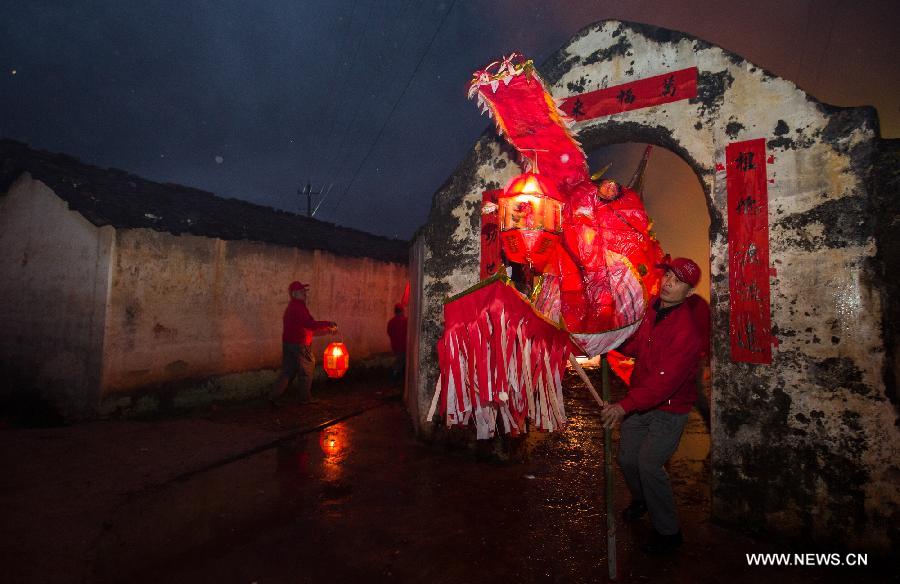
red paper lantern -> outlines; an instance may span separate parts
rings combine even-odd
[[[323,366],[329,378],[341,378],[346,372],[349,366],[349,353],[345,345],[341,342],[335,342],[328,345],[324,353],[324,357]]]
[[[498,198],[499,216],[502,246],[508,260],[517,263],[530,263],[536,271],[541,271],[552,258],[562,231],[562,203],[551,195],[555,193],[554,188],[538,174],[528,172],[513,179],[503,195]]]

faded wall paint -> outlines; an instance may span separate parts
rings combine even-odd
[[[230,241],[136,229],[118,231],[106,334],[103,395],[149,386],[238,372],[277,368],[280,364],[282,315],[288,300],[287,285],[295,279],[311,284],[308,305],[316,320],[335,320],[353,361],[391,350],[385,327],[393,312],[393,305],[401,299],[407,279],[406,266],[361,258],[338,257],[328,253],[242,241]],[[313,346],[319,362],[329,336],[315,338]]]
[[[897,409],[890,399],[894,391],[886,382],[896,356],[886,354],[884,313],[896,314],[896,301],[886,294],[884,249],[892,236],[876,213],[897,206],[885,202],[895,194],[874,190],[872,178],[878,144],[877,118],[871,108],[836,108],[820,103],[788,81],[777,77],[720,48],[681,33],[638,24],[605,21],[584,29],[539,69],[557,99],[693,66],[699,68],[698,97],[578,123],[574,128],[586,150],[621,142],[645,142],[665,147],[682,157],[697,175],[706,196],[709,213],[711,300],[713,311],[713,514],[717,520],[771,535],[856,547],[884,549],[898,546],[898,512],[900,508]],[[769,191],[770,260],[778,274],[771,279],[773,332],[780,340],[771,366],[730,361],[725,147],[731,142],[756,138],[767,140]],[[420,339],[419,410],[427,411],[437,376],[435,344],[442,331],[441,301],[478,281],[480,192],[503,185],[521,169],[510,161],[510,148],[489,129],[435,197],[425,236],[423,324]],[[427,423],[421,430],[427,436],[437,430]]]
[[[37,388],[39,398],[56,407],[65,417],[77,419],[91,415],[96,403],[99,384],[106,301],[109,284],[109,260],[113,235],[113,228],[97,228],[73,211],[43,183],[33,179],[26,173],[16,181],[0,199],[0,272],[0,370],[4,379],[4,399],[33,397],[15,394],[25,388]]]

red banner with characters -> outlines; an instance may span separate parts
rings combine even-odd
[[[729,144],[726,148],[726,160],[728,215],[730,321],[731,359],[736,362],[770,364],[772,360],[772,346],[770,305],[767,173],[764,138]]]
[[[481,233],[481,261],[480,278],[484,279],[493,276],[501,268],[499,215],[497,206],[498,196],[503,193],[503,189],[483,191],[482,198]]]
[[[611,87],[568,97],[563,100],[560,109],[576,121],[581,121],[623,112],[697,97],[697,67],[692,67]]]

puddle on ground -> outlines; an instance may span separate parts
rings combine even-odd
[[[571,421],[564,432],[529,435],[522,460],[506,463],[480,461],[470,454],[422,445],[413,438],[403,406],[393,402],[315,433],[301,435],[270,450],[127,499],[106,522],[107,527],[92,552],[96,580],[190,581],[302,581],[382,579],[437,582],[535,581],[602,582],[607,574],[606,508],[603,477],[603,433],[597,408],[584,391],[568,391],[566,405]],[[702,464],[710,445],[702,421],[692,420],[673,464]],[[638,541],[646,537],[648,526],[616,523],[619,565],[630,565]],[[620,511],[630,501],[619,471],[615,471],[616,509]],[[675,486],[696,492],[697,476]]]

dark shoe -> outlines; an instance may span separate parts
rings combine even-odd
[[[680,530],[674,534],[668,535],[661,534],[654,530],[649,542],[642,547],[643,551],[652,555],[660,555],[670,553],[675,551],[683,544],[683,537]]]
[[[634,521],[646,515],[648,510],[644,501],[640,500],[633,500],[630,505],[623,510],[622,515],[623,519],[627,521]]]
[[[315,404],[320,403],[320,400],[319,400],[315,398],[309,398],[311,399],[304,400],[300,400],[298,403],[301,405]]]
[[[268,401],[272,409],[278,409],[282,407],[282,403],[279,399],[273,398],[269,398]]]

